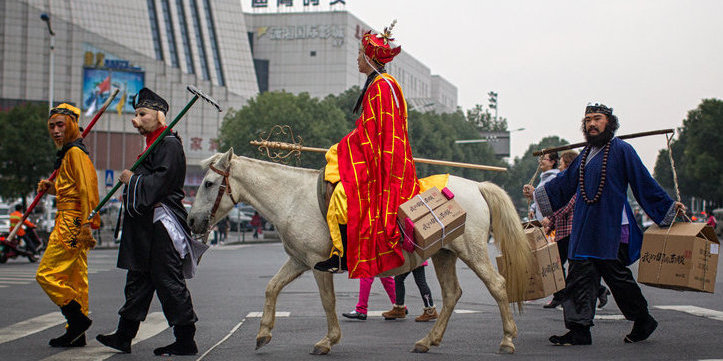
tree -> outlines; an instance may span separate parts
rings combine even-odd
[[[311,98],[308,93],[295,94],[284,92],[266,92],[252,99],[241,110],[228,112],[220,129],[220,148],[224,151],[233,146],[235,154],[264,159],[255,146],[250,145],[249,141],[258,139],[259,134],[270,131],[274,125],[290,125],[295,136],[301,136],[305,145],[313,147],[329,147],[335,143],[352,129],[345,120],[344,114],[331,99],[320,100],[316,98]],[[299,163],[295,165],[311,168],[319,168],[325,164],[324,154],[303,152]],[[290,142],[292,139],[273,139],[271,140]]]
[[[692,196],[713,201],[718,204],[723,203],[723,161],[719,147],[723,142],[723,100],[717,99],[704,99],[697,108],[688,112],[687,119],[683,119],[683,125],[679,130],[679,138],[671,142],[672,149],[681,193],[687,197]],[[673,188],[672,175],[667,150],[661,150],[658,156],[654,172],[656,180],[669,189]]]
[[[47,129],[47,106],[26,104],[26,105],[17,106],[6,112],[0,112],[0,197],[7,198],[22,198],[25,206],[25,197],[36,189],[38,181],[42,178],[48,177],[52,172],[55,159],[55,148]]]
[[[507,131],[507,120],[504,118],[495,119],[491,114],[488,109],[484,109],[482,105],[477,104],[475,107],[467,111],[467,121],[476,126],[479,131]]]

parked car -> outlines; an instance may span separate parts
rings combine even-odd
[[[248,216],[248,208],[241,208],[244,207],[249,207],[253,210],[253,207],[247,206],[237,206],[230,211],[228,215],[229,219],[229,225],[231,231],[238,231],[240,227],[243,231],[248,231],[252,230],[250,223],[253,215],[253,211]]]
[[[0,215],[0,234],[6,234],[10,232],[10,220],[8,215]]]

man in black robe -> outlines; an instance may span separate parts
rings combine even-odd
[[[136,335],[141,321],[145,320],[154,292],[158,295],[165,316],[170,326],[174,328],[175,342],[167,346],[154,349],[155,355],[192,355],[198,352],[194,339],[197,317],[194,311],[190,294],[184,279],[192,277],[196,262],[204,249],[199,249],[197,242],[192,242],[186,220],[187,214],[181,202],[184,197],[183,185],[185,180],[186,162],[182,144],[177,134],[169,132],[162,138],[149,155],[134,172],[124,170],[119,179],[126,184],[123,192],[124,220],[117,267],[128,270],[125,292],[126,301],[119,311],[120,318],[117,330],[111,334],[97,336],[97,340],[107,346],[129,353],[131,341]],[[146,151],[166,128],[165,115],[168,110],[167,102],[147,88],[143,88],[134,99],[135,116],[132,121],[133,125],[146,139]]]

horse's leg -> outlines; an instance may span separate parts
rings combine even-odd
[[[256,340],[256,348],[257,350],[270,342],[272,336],[271,331],[274,327],[277,298],[282,289],[304,272],[309,269],[308,267],[290,258],[289,258],[269,282],[267,285],[265,293],[265,301],[259,329]]]
[[[441,250],[432,256],[435,271],[441,288],[442,296],[442,307],[437,320],[427,335],[416,343],[412,352],[427,352],[431,346],[438,346],[441,342],[449,320],[457,302],[462,295],[462,291],[459,285],[455,265],[457,257],[452,252],[445,250]]]
[[[341,331],[335,308],[336,304],[333,278],[333,274],[326,272],[313,271],[316,280],[322,303],[324,309],[326,314],[327,324],[327,335],[315,344],[311,354],[318,355],[325,355],[329,353],[332,346],[338,343],[341,338]]]
[[[474,245],[467,245],[467,247],[459,247],[461,248],[457,255],[482,280],[497,303],[501,314],[504,335],[499,348],[499,353],[508,354],[514,353],[515,349],[513,339],[517,337],[517,329],[509,304],[506,291],[505,280],[493,267],[488,257],[481,248]]]

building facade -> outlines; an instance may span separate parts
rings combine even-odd
[[[48,103],[50,96],[50,33],[40,14],[47,14],[54,34],[53,89],[53,103],[68,102],[82,109],[81,125],[85,125],[114,88],[122,90],[86,139],[99,175],[102,196],[105,190],[105,174],[114,174],[131,166],[144,146],[143,139],[131,125],[132,114],[131,97],[144,86],[154,90],[169,102],[169,123],[194,95],[186,90],[186,85],[193,85],[216,99],[225,108],[239,108],[259,92],[247,37],[237,35],[245,33],[246,28],[240,3],[236,0],[127,0],[114,2],[86,0],[61,1],[43,0],[0,0],[0,108],[6,109],[24,102]],[[187,185],[198,185],[201,179],[199,161],[216,153],[218,130],[225,115],[200,99],[175,128],[182,138],[188,163]]]
[[[247,12],[245,21],[256,67],[260,91],[287,91],[293,93],[308,92],[311,96],[322,98],[330,94],[338,94],[354,86],[363,86],[366,76],[358,72],[357,57],[361,36],[372,28],[349,12],[343,11],[313,12],[259,13]],[[453,112],[457,107],[457,88],[439,75],[432,75],[429,68],[404,50],[403,39],[399,39],[403,50],[386,68],[399,81],[410,108],[422,111]]]

